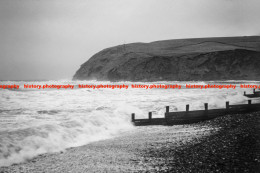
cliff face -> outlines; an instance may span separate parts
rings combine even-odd
[[[83,64],[73,77],[74,80],[91,80],[128,81],[157,81],[164,80],[173,81],[177,80],[181,81],[194,80],[260,80],[260,37],[234,37],[230,38],[211,38],[195,39],[171,40],[148,43],[136,43],[118,46],[106,49],[96,54]]]

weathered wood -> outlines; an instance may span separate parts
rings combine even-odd
[[[206,116],[204,115],[213,116],[218,116],[216,115],[222,114],[226,112],[226,109],[211,109],[213,110],[208,110],[206,115],[204,110],[198,110],[186,112],[187,111],[175,112],[170,112],[167,114],[167,118],[170,119],[176,119],[181,118],[185,119],[196,118],[203,118]]]
[[[187,104],[186,106],[186,110],[188,113],[189,109],[189,104]]]
[[[205,107],[205,111],[209,110],[208,109],[208,103],[204,103]]]
[[[140,126],[155,125],[167,125],[166,122],[165,118],[154,118],[150,120],[148,119],[136,119],[134,123],[136,126]]]
[[[135,122],[135,113],[132,113],[132,122]]]
[[[201,110],[189,111],[189,106],[186,105],[186,111],[174,112],[169,112],[169,106],[166,107],[165,118],[152,118],[152,112],[149,112],[149,118],[147,119],[135,119],[135,115],[133,112],[132,116],[132,120],[136,126],[157,125],[169,125],[182,124],[193,123],[206,120],[225,115],[230,114],[244,113],[254,111],[260,111],[260,104],[252,104],[250,99],[249,101],[248,99],[248,104],[234,105],[229,105],[229,102],[226,102],[226,108],[222,109],[208,109],[208,105],[209,104],[205,103],[205,110]]]
[[[229,102],[227,100],[226,105],[226,109],[229,109]]]
[[[229,105],[229,108],[232,109],[232,108],[235,109],[243,108],[248,107],[248,104],[241,104],[239,105]]]
[[[208,116],[208,103],[203,104],[205,105],[205,111],[204,116]]]
[[[242,108],[255,108],[259,109],[260,108],[260,104],[253,104],[250,102],[248,102],[248,104],[233,105],[229,105],[229,108],[237,109]]]
[[[246,94],[245,96],[249,98],[253,98],[260,97],[260,94]]]
[[[166,112],[169,112],[169,106],[166,106]]]
[[[149,120],[153,119],[152,118],[152,112],[149,112]]]
[[[255,88],[253,91],[253,94],[246,94],[246,92],[244,92],[244,96],[249,97],[247,98],[251,98],[260,97],[260,92],[258,91],[259,92],[255,91]]]

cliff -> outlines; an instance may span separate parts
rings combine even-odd
[[[234,37],[212,38],[187,39],[169,40],[146,43],[135,43],[117,46],[105,49],[92,56],[88,61],[81,65],[80,69],[76,73],[73,78],[75,80],[98,80],[121,81],[168,81],[209,80],[260,80],[260,36],[253,36],[249,37]]]

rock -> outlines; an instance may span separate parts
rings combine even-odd
[[[149,43],[135,43],[117,46],[105,49],[91,57],[88,61],[81,65],[80,69],[76,73],[73,78],[73,80],[98,80],[121,81],[166,81],[209,80],[260,80],[260,36],[253,36],[249,37],[237,37],[215,38],[184,39],[160,41]]]

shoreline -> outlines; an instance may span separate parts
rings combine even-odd
[[[0,172],[73,172],[174,172],[239,172],[256,172],[260,170],[260,134],[259,119],[260,112],[255,113],[230,115],[219,117],[215,119],[194,124],[173,126],[156,126],[138,127],[134,130],[123,134],[114,138],[95,142],[82,146],[68,149],[63,152],[55,153],[49,153],[38,156],[27,162],[0,168]]]

